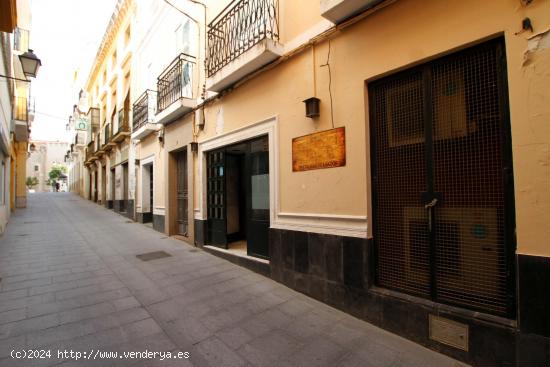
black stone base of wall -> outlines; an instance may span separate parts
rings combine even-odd
[[[123,204],[123,200],[113,200],[113,210],[118,213],[122,212],[121,211],[121,208]]]
[[[212,254],[216,256],[220,257],[233,263],[246,268],[267,277],[270,277],[270,265],[262,262],[232,254],[219,251],[206,247],[202,247],[203,250]]]
[[[126,203],[126,217],[127,217],[132,220],[135,220],[134,213],[134,200],[127,200]]]
[[[162,215],[153,214],[152,219],[153,225],[153,229],[157,230],[156,231],[164,233],[165,231],[165,217],[166,216]]]
[[[196,245],[201,246],[205,245],[206,235],[206,221],[204,220],[196,220],[195,218],[194,223],[194,234],[195,238],[194,240]]]
[[[111,200],[106,200],[105,203],[104,202],[106,208],[108,209],[112,209],[113,207],[113,201]]]
[[[520,331],[512,321],[484,315],[379,288],[374,285],[374,261],[372,240],[285,230],[270,229],[269,237],[271,277],[278,282],[380,327],[442,353],[475,366],[547,366],[550,359],[550,339],[546,337],[549,330],[550,293],[547,288],[550,283],[550,260],[545,258],[545,264],[535,259],[519,259],[520,268],[527,291],[522,291],[522,276],[520,275],[520,297],[529,302],[534,302],[536,306],[526,305],[523,309],[528,310],[534,319],[525,321],[530,328]],[[450,319],[469,326],[469,340],[468,351],[464,351],[430,340],[428,322],[430,314]],[[522,263],[531,271],[521,271]],[[527,316],[521,316],[520,322],[524,322]],[[538,284],[534,288],[527,285]]]
[[[153,218],[152,213],[150,212],[144,213],[136,212],[136,221],[140,223],[148,223],[152,222]]]

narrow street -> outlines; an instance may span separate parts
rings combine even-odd
[[[459,366],[456,361],[391,334],[309,298],[271,280],[152,230],[72,194],[64,193],[30,194],[28,209],[17,212],[0,241],[0,366],[92,365],[183,366],[426,366]],[[167,360],[127,358],[93,360],[58,358],[58,350],[90,353],[114,351],[189,352],[189,358]],[[10,353],[29,349],[51,351],[51,357],[40,359],[13,359]],[[135,255],[164,250],[170,257],[147,261],[139,260]]]

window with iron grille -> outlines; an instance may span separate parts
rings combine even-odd
[[[373,226],[377,257],[376,282],[382,286],[442,302],[506,317],[515,317],[513,254],[515,249],[513,188],[508,113],[504,43],[500,38],[442,58],[369,84],[371,144],[373,171]]]

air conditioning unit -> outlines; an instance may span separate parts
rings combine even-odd
[[[497,297],[500,292],[499,268],[503,266],[504,257],[500,251],[502,238],[499,232],[497,208],[454,208],[436,207],[434,212],[436,236],[437,280],[438,289],[445,292],[466,293],[484,298],[491,297]],[[405,207],[404,212],[404,235],[405,279],[424,284],[429,281],[429,236],[426,210],[422,207]]]

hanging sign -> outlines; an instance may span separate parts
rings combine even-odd
[[[86,131],[88,128],[89,122],[87,118],[83,117],[80,117],[76,119],[75,128],[77,130]]]
[[[320,132],[292,139],[292,159],[294,172],[335,167],[345,166],[346,162],[345,139],[345,126]]]

